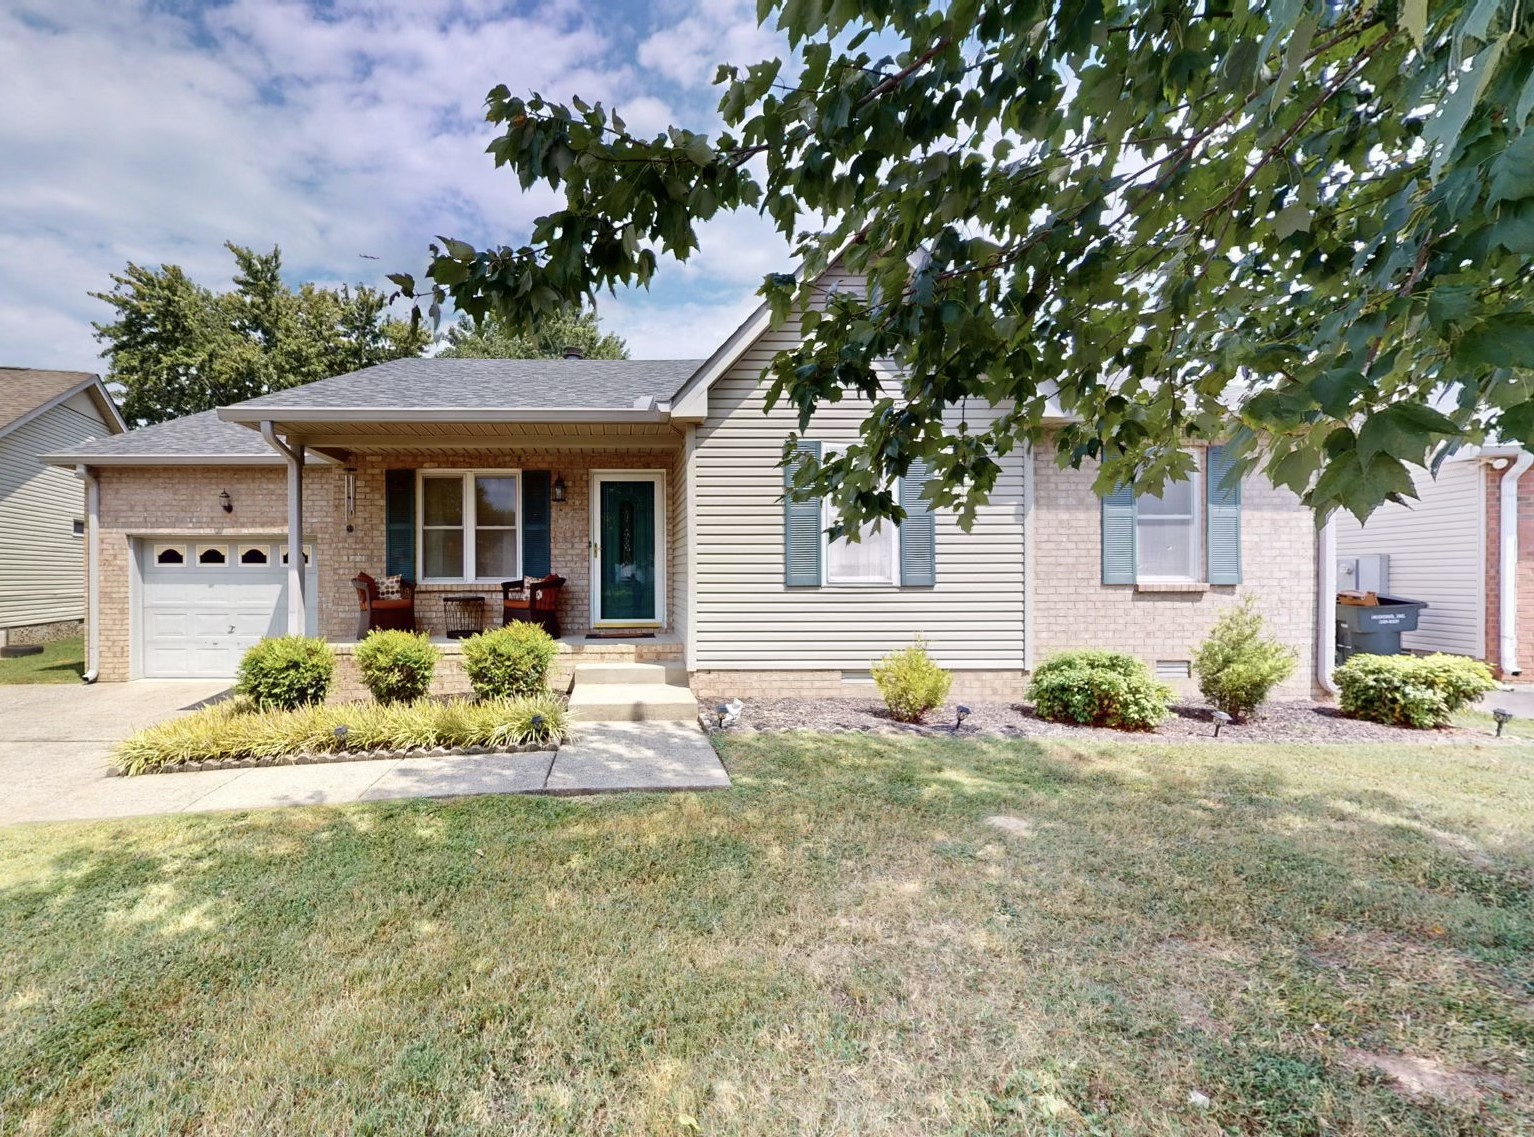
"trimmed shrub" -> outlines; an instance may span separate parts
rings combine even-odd
[[[1403,655],[1385,656],[1362,654],[1353,656],[1335,672],[1334,677],[1340,692],[1340,705],[1343,715],[1380,723],[1424,729],[1446,726],[1454,714],[1497,686],[1486,664],[1466,657],[1438,654],[1423,657]]]
[[[893,718],[901,722],[920,722],[927,712],[941,705],[947,697],[952,683],[952,674],[932,661],[923,640],[918,639],[915,645],[889,654],[873,666],[872,675]]]
[[[1265,623],[1249,596],[1242,604],[1226,610],[1196,652],[1193,667],[1202,694],[1211,705],[1240,721],[1266,701],[1271,691],[1293,673],[1299,657],[1294,649],[1265,634]]]
[[[1125,654],[1105,651],[1077,651],[1058,654],[1036,668],[1027,694],[1040,717],[1049,720],[1130,730],[1150,730],[1169,717],[1172,690],[1155,679],[1143,662]]]
[[[425,634],[395,630],[380,630],[374,629],[359,643],[355,651],[355,659],[364,684],[375,699],[382,703],[407,702],[422,698],[429,690],[440,655]]]
[[[463,642],[464,667],[474,691],[480,699],[500,699],[537,696],[548,691],[549,674],[558,651],[556,641],[540,626],[525,622],[518,622],[473,636]]]
[[[260,709],[291,709],[324,701],[333,680],[335,667],[334,653],[322,639],[300,636],[286,636],[262,640],[246,652],[239,667],[236,691],[247,696]]]
[[[545,694],[532,698],[475,702],[467,700],[305,705],[292,710],[259,709],[246,697],[227,701],[141,731],[119,745],[113,764],[123,774],[149,773],[193,762],[280,758],[303,754],[353,753],[421,747],[495,747],[562,742],[572,736],[567,707],[559,697]]]

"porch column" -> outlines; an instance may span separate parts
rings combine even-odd
[[[304,444],[300,441],[278,439],[272,422],[264,420],[261,424],[262,436],[270,446],[284,457],[287,466],[288,562],[288,604],[287,617],[288,635],[306,635],[305,570],[303,551],[303,490]]]

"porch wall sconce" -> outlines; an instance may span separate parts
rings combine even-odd
[[[551,488],[551,498],[553,502],[560,503],[566,501],[566,486],[561,474],[556,476]]]
[[[220,504],[223,512],[228,513],[232,513],[233,508],[231,496],[226,489],[220,493],[219,498]]]

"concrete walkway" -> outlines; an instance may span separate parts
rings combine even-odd
[[[108,778],[106,771],[113,743],[134,730],[191,709],[220,694],[223,685],[182,681],[140,681],[90,687],[66,685],[0,687],[0,824],[106,818],[497,793],[585,794],[629,790],[699,790],[728,788],[729,778],[707,738],[696,727],[672,723],[581,723],[579,739],[557,752],[367,761]]]

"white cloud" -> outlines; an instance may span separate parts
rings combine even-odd
[[[563,99],[575,93],[619,107],[634,129],[650,134],[679,119],[713,130],[712,66],[723,57],[747,63],[781,48],[755,27],[749,4],[708,0],[668,8],[640,29],[575,0],[508,8],[490,0],[456,0],[431,6],[412,0],[337,0],[319,9],[293,0],[239,0],[184,16],[150,0],[10,0],[0,11],[0,147],[7,173],[0,181],[0,364],[99,368],[91,324],[109,311],[86,293],[106,290],[126,262],[181,264],[196,279],[217,287],[229,279],[225,239],[262,248],[280,244],[291,279],[382,281],[384,272],[421,267],[427,242],[439,234],[515,244],[555,199],[546,188],[527,194],[482,151],[493,133],[483,119],[483,96],[497,82]],[[786,249],[759,217],[726,216],[704,226],[705,247],[688,267],[662,269],[677,310],[661,312],[656,297],[626,297],[611,306],[639,355],[706,355],[749,309],[762,274],[785,266]]]

